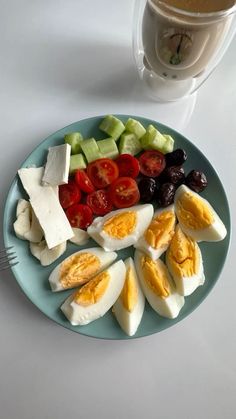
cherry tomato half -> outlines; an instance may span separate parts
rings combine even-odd
[[[87,171],[88,175],[93,184],[97,189],[101,189],[105,188],[111,184],[114,180],[118,178],[119,174],[119,172],[117,164],[112,160],[108,158],[100,158],[88,164]]]
[[[158,151],[154,150],[148,150],[150,151],[146,151],[139,157],[140,171],[143,175],[150,177],[156,177],[160,175],[160,174],[164,169],[166,165],[165,158],[164,154]]]
[[[90,193],[94,191],[95,189],[91,181],[88,176],[84,170],[76,170],[74,178],[76,183],[82,191],[86,193]]]
[[[119,171],[119,176],[122,177],[128,177],[135,178],[138,176],[139,172],[139,162],[136,158],[129,154],[122,154],[114,161],[117,163]]]
[[[124,208],[129,207],[136,204],[139,201],[140,197],[139,189],[135,180],[129,177],[120,177],[114,182],[112,184],[109,189],[109,193],[111,200],[116,208]]]
[[[92,210],[94,214],[99,215],[104,215],[111,211],[113,206],[113,205],[109,196],[109,193],[105,190],[98,190],[94,192],[93,192],[87,196],[87,201],[86,199],[87,204]]]
[[[61,206],[65,209],[72,205],[77,203],[80,201],[81,197],[81,193],[77,185],[73,180],[69,180],[68,184],[64,184],[59,186],[59,199]]]
[[[72,227],[80,228],[82,229],[86,229],[92,222],[93,218],[93,214],[91,209],[88,205],[82,204],[75,204],[66,209],[66,215]]]

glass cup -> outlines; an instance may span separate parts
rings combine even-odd
[[[196,91],[209,76],[218,64],[226,51],[235,33],[236,27],[236,8],[235,1],[225,0],[215,0],[216,4],[222,3],[228,6],[226,9],[200,12],[188,10],[187,6],[181,9],[171,4],[178,4],[178,0],[174,1],[150,0],[136,0],[135,5],[133,27],[133,50],[138,72],[149,94],[158,101],[174,101],[187,96]],[[188,4],[188,0],[180,0],[180,4]]]

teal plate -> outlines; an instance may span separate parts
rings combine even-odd
[[[18,264],[11,269],[20,287],[33,304],[39,308],[45,315],[59,324],[75,332],[92,337],[108,339],[129,339],[121,329],[110,311],[106,315],[86,326],[72,326],[60,310],[60,306],[72,290],[55,293],[51,292],[48,281],[49,274],[54,268],[59,263],[67,256],[82,248],[68,242],[66,253],[50,266],[43,268],[31,254],[29,250],[28,242],[20,240],[15,236],[13,229],[17,202],[20,197],[26,197],[17,175],[10,188],[5,205],[3,228],[5,246],[13,246],[17,254]],[[222,185],[217,174],[205,156],[188,140],[179,133],[170,128],[155,121],[140,117],[128,115],[116,115],[125,122],[129,117],[137,118],[145,127],[149,124],[157,125],[159,130],[163,133],[167,133],[173,136],[175,140],[175,148],[184,148],[188,154],[188,158],[185,164],[186,173],[194,168],[204,171],[208,179],[209,184],[207,188],[202,194],[214,207],[226,226],[228,233],[223,241],[215,243],[199,243],[202,251],[206,280],[204,285],[200,287],[190,296],[185,298],[185,304],[177,318],[172,320],[161,317],[146,303],[145,310],[141,323],[134,338],[150,335],[161,331],[172,326],[186,317],[204,300],[215,284],[220,274],[227,256],[230,239],[230,214],[227,199]],[[31,165],[41,166],[45,163],[48,149],[49,147],[61,144],[66,133],[79,130],[85,138],[94,137],[98,139],[105,138],[98,127],[102,117],[98,116],[76,122],[60,130],[46,138],[29,156],[24,162],[22,168]],[[123,259],[133,254],[133,249],[131,247],[119,252],[119,258]],[[86,247],[97,246],[91,239]]]

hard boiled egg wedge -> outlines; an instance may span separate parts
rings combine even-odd
[[[135,255],[135,264],[143,292],[152,308],[161,316],[173,319],[177,317],[184,304],[184,297],[178,293],[165,264],[159,258],[155,261],[151,259],[148,255],[136,250]]]
[[[197,241],[219,241],[224,239],[227,233],[225,226],[209,202],[186,186],[182,184],[177,190],[175,194],[175,199],[174,201],[176,214],[182,230],[188,235]]]
[[[150,256],[154,260],[158,259],[166,250],[168,247],[174,234],[176,221],[176,218],[173,205],[169,206],[164,209],[158,209],[154,214],[153,218],[151,222],[146,230],[143,235],[134,246],[136,248],[142,251]]]
[[[124,261],[126,270],[125,282],[122,290],[120,295],[118,299],[115,303],[113,307],[113,312],[118,322],[125,333],[130,336],[133,336],[136,332],[141,321],[143,315],[145,304],[145,298],[138,280],[133,260],[132,258],[129,258]]]
[[[128,208],[116,210],[111,212],[103,217],[97,217],[87,229],[88,234],[107,251],[123,249],[134,244],[143,234],[147,228],[153,216],[153,206],[149,203],[144,205],[139,205]]]
[[[89,248],[77,252],[68,257],[55,268],[51,273],[49,277],[49,282],[53,291],[59,291],[72,288],[77,287],[87,282],[94,276],[110,265],[116,259],[117,255],[115,252],[106,252],[102,249],[98,248]]]
[[[113,305],[119,296],[124,284],[126,271],[124,261],[120,260],[98,274],[86,284],[72,294],[64,303],[61,307],[61,309],[72,325],[85,325],[103,316]]]
[[[176,228],[175,234],[166,253],[166,263],[169,270],[176,285],[176,288],[179,293],[184,296],[188,296],[194,292],[198,286],[203,285],[205,279],[201,251],[196,241],[188,236],[183,232],[178,224]]]

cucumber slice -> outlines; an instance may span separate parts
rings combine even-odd
[[[135,155],[139,153],[142,149],[139,139],[137,138],[135,134],[126,132],[122,134],[121,137],[119,144],[119,148],[120,154],[128,154]]]
[[[174,148],[174,141],[173,137],[172,137],[169,135],[163,134],[163,136],[164,136],[166,140],[163,151],[164,155],[166,153],[172,152]]]
[[[71,154],[78,154],[81,150],[80,144],[82,140],[83,142],[83,137],[81,133],[77,132],[72,132],[74,133],[69,133],[64,136],[64,140],[66,144],[67,143],[71,145]]]
[[[118,139],[125,129],[125,127],[121,120],[112,115],[107,115],[102,121],[99,127],[101,130],[113,138],[115,141],[118,140]]]
[[[145,135],[140,139],[141,145],[143,149],[148,150],[158,150],[162,152],[164,145],[166,141],[165,137],[152,125],[148,125]]]
[[[117,146],[116,143],[113,138],[110,138],[106,139],[97,141],[97,144],[100,151],[103,157],[105,157],[113,159],[117,158],[119,154],[119,151]]]
[[[126,131],[127,131],[136,135],[136,136],[139,140],[146,132],[146,130],[140,122],[134,119],[130,118],[129,118],[126,123],[125,127]]]
[[[75,154],[70,156],[70,162],[69,173],[71,174],[77,170],[80,169],[85,169],[86,167],[86,163],[83,155],[81,153],[79,154]]]
[[[88,163],[93,161],[97,159],[102,157],[101,151],[100,153],[96,140],[93,138],[89,138],[91,139],[86,139],[82,141],[80,145],[83,152],[85,156]]]

